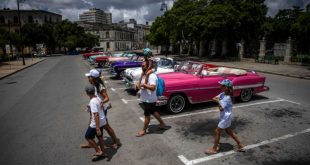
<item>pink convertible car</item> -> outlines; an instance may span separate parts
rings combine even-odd
[[[164,80],[165,84],[165,90],[163,96],[159,96],[158,99],[157,106],[166,105],[168,110],[173,113],[179,113],[184,110],[186,105],[211,101],[213,97],[217,95],[221,92],[220,87],[218,82],[226,78],[231,80],[233,82],[234,96],[239,97],[241,101],[246,102],[250,100],[254,94],[270,90],[269,87],[265,86],[265,77],[261,76],[256,73],[238,69],[222,67],[214,67],[210,68],[206,64],[195,62],[188,62],[192,64],[190,64],[185,66],[189,68],[182,68],[183,72],[167,73],[157,75]]]

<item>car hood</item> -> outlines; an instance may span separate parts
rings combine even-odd
[[[112,57],[108,59],[110,60],[108,61],[127,61],[130,59],[126,57]]]
[[[107,55],[94,55],[89,57],[93,60],[94,60],[98,57],[105,56]]]
[[[142,73],[142,71],[141,67],[137,67],[135,68],[126,69],[125,71],[125,75],[128,76],[140,77]],[[166,68],[158,67],[156,72],[155,73],[155,74],[159,74],[166,73],[174,72],[174,69],[165,67]]]
[[[112,63],[113,66],[118,65],[125,65],[134,64],[143,63],[139,61],[117,61]]]

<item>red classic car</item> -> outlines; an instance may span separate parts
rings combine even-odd
[[[164,80],[165,84],[165,90],[163,96],[158,96],[157,106],[166,105],[168,110],[173,113],[178,113],[184,110],[187,104],[192,104],[206,102],[211,101],[213,97],[217,95],[221,92],[219,82],[226,78],[231,80],[233,82],[234,96],[239,97],[241,101],[246,102],[250,100],[254,94],[269,90],[269,87],[265,86],[265,77],[258,75],[257,73],[238,69],[222,67],[217,67],[210,65],[196,62],[190,62],[190,65],[183,65],[188,68],[184,68],[180,69],[184,72],[179,72],[159,74],[158,76]]]
[[[86,53],[82,54],[83,58],[86,59],[87,59],[91,56],[95,55],[104,54],[104,52],[89,52],[91,53]]]

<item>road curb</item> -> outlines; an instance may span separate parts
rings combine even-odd
[[[25,69],[37,64],[41,62],[47,60],[45,58],[41,60],[27,66],[19,69],[15,71],[4,76],[0,77],[0,81],[1,80],[12,75]]]

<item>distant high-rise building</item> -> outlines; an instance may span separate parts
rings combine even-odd
[[[112,13],[105,13],[106,17],[106,23],[108,24],[112,24]]]
[[[79,15],[79,21],[86,22],[94,23],[111,24],[112,22],[112,14],[110,13],[105,13],[103,10],[95,8],[91,8],[93,9],[89,9],[89,11],[87,11]]]

